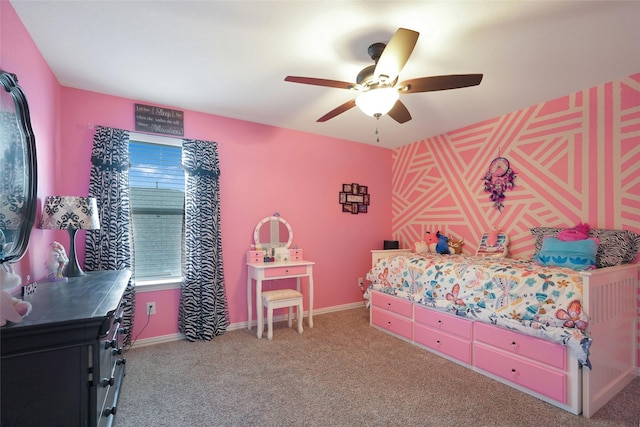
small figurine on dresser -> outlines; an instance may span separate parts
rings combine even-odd
[[[69,261],[64,248],[59,242],[55,241],[49,245],[50,250],[48,257],[45,263],[45,267],[48,272],[47,277],[49,281],[57,281],[68,280],[63,274],[65,268]]]

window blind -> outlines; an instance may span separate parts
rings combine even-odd
[[[185,177],[181,167],[181,145],[142,141],[131,135],[129,149],[131,166],[129,171],[130,193],[135,259],[135,275],[140,279],[181,277],[181,246],[183,229]]]

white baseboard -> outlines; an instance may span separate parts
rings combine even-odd
[[[175,341],[186,340],[185,334],[180,333],[172,334],[148,338],[136,340],[132,347],[138,348],[153,345]],[[364,308],[364,302],[356,302],[358,303],[353,303],[329,307],[314,310],[314,316],[334,312],[358,308]],[[230,324],[227,328],[227,331],[243,329],[247,329],[247,321]],[[274,316],[274,322],[286,320],[286,315]],[[257,326],[257,320],[252,320],[252,328]],[[304,312],[304,316],[308,317],[308,312]]]
[[[185,335],[180,333],[172,334],[154,337],[136,340],[132,346],[136,348],[142,347],[175,341],[186,340]]]

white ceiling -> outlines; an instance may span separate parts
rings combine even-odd
[[[14,8],[62,85],[180,109],[186,109],[393,148],[404,145],[632,74],[640,72],[640,1],[113,1],[54,1],[10,0]],[[385,116],[377,121],[354,108],[322,124],[315,120],[355,96],[352,91],[284,82],[285,75],[296,75],[354,82],[358,71],[373,63],[367,54],[369,44],[388,41],[399,26],[421,33],[412,55],[400,75],[400,80],[443,74],[485,73],[481,86],[437,92],[400,95],[414,119],[402,125]],[[380,130],[380,142],[376,142],[375,129]]]

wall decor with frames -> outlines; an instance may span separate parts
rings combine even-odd
[[[342,212],[353,213],[351,214],[367,213],[370,202],[370,195],[368,192],[368,186],[357,184],[359,183],[353,183],[349,184],[342,184],[342,191],[339,192],[339,202],[342,207]]]

